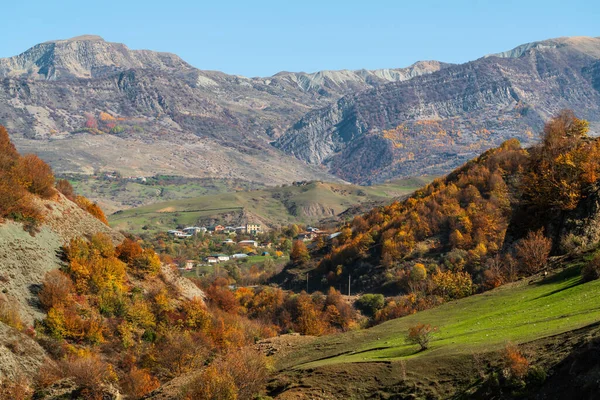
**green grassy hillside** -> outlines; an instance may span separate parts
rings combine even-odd
[[[191,178],[172,176],[159,176],[147,177],[145,183],[139,180],[122,178],[108,179],[103,175],[92,176],[82,175],[68,175],[63,177],[70,181],[77,193],[85,196],[97,203],[108,213],[112,213],[118,210],[127,209],[155,203],[229,192],[258,189],[264,187],[263,184],[235,179],[200,178]]]
[[[221,223],[235,224],[247,221],[258,221],[264,224],[281,225],[292,223],[315,223],[325,218],[333,217],[358,204],[373,204],[383,202],[412,192],[431,179],[425,177],[399,180],[384,184],[370,187],[318,182],[257,190],[216,194],[153,204],[122,211],[111,215],[109,219],[112,227],[138,233],[145,227],[150,231],[170,229],[178,225],[193,225],[205,223],[215,220]]]
[[[483,355],[501,351],[509,341],[518,344],[543,343],[543,352],[538,348],[536,359],[541,364],[552,365],[559,356],[549,349],[565,344],[565,337],[582,328],[595,326],[600,320],[600,280],[581,284],[580,267],[592,257],[587,256],[567,265],[565,269],[543,280],[530,279],[506,285],[486,293],[447,303],[439,307],[387,322],[369,329],[320,338],[299,348],[293,353],[279,360],[279,384],[285,383],[286,391],[292,392],[313,393],[308,390],[293,389],[297,386],[328,388],[327,382],[343,371],[349,373],[347,393],[359,393],[374,385],[385,392],[384,386],[397,387],[409,383],[417,393],[433,393],[444,398],[459,390],[464,390],[477,379],[475,355]],[[418,323],[427,323],[440,329],[434,334],[428,350],[419,352],[419,345],[406,343],[407,330]],[[380,374],[380,381],[375,384],[367,373]],[[394,374],[404,374],[403,379]],[[597,328],[592,336],[599,334]]]

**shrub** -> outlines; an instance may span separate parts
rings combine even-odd
[[[106,225],[108,225],[108,221],[104,213],[100,207],[86,198],[82,196],[75,196],[75,203],[81,208],[86,211]]]
[[[516,245],[515,248],[517,260],[520,262],[522,271],[531,274],[537,273],[543,268],[546,263],[552,247],[552,241],[544,236],[542,229],[534,232],[530,231],[525,238],[520,240]]]
[[[24,326],[18,309],[15,302],[11,302],[2,295],[0,295],[0,321],[18,330],[22,330]]]
[[[28,191],[43,198],[51,198],[54,194],[54,177],[51,168],[42,160],[37,155],[29,154],[21,158],[15,167],[14,173],[16,174],[17,178]]]
[[[16,400],[14,399],[24,400],[31,399],[34,392],[27,380],[24,377],[20,376],[17,379],[0,381],[0,400]]]
[[[255,350],[245,347],[238,351],[232,352],[216,360],[192,383],[187,394],[187,399],[252,399],[259,395],[266,383],[269,376],[270,366],[267,358]]]
[[[73,188],[69,181],[65,179],[61,179],[56,182],[56,189],[61,193],[67,198],[72,201],[74,201],[75,197],[75,193]]]
[[[190,386],[185,395],[187,400],[238,400],[238,392],[233,379],[230,375],[221,373],[215,366],[208,366]]]
[[[141,256],[143,252],[143,250],[139,244],[135,241],[129,238],[125,238],[121,244],[116,247],[116,256],[124,262],[129,264],[133,262],[137,258]]]
[[[125,376],[121,381],[121,387],[127,396],[135,399],[140,398],[152,391],[160,386],[159,381],[149,373],[143,369],[139,369],[134,366]]]
[[[72,357],[62,361],[60,365],[62,370],[63,376],[70,377],[81,390],[84,398],[101,399],[104,385],[115,380],[116,378],[113,367],[109,364],[101,360],[99,356],[94,354],[85,354],[79,357]]]
[[[583,282],[588,282],[594,280],[600,279],[600,254],[594,257],[588,264],[583,267],[581,274]]]
[[[66,305],[70,294],[74,293],[75,291],[74,287],[69,277],[60,270],[54,270],[49,272],[45,275],[41,290],[38,295],[38,297],[43,307],[46,311],[51,309],[53,307],[61,305]]]
[[[161,266],[161,262],[159,256],[151,249],[144,249],[140,255],[133,260],[133,267],[138,270],[138,272],[146,273],[151,276],[155,276],[159,273]]]
[[[509,377],[521,379],[527,375],[529,368],[529,362],[518,349],[514,344],[508,343],[505,348],[504,357],[506,368],[505,372]]]
[[[367,316],[371,317],[375,316],[376,312],[380,310],[384,307],[385,301],[385,297],[381,294],[365,294],[358,299],[355,304],[357,308],[363,312]]]
[[[422,351],[427,349],[432,336],[438,329],[437,327],[433,327],[429,324],[418,323],[418,324],[408,329],[407,341],[412,344],[417,344],[420,346],[420,350]]]

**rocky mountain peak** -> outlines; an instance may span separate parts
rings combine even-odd
[[[326,93],[327,92],[350,92],[392,82],[398,82],[407,80],[417,76],[431,73],[451,65],[437,61],[420,61],[404,68],[394,68],[369,70],[365,69],[355,70],[325,70],[311,73],[301,72],[280,72],[266,80],[278,80],[297,87],[304,91],[310,92],[310,91]]]
[[[520,58],[530,50],[539,51],[543,51],[565,47],[570,47],[580,52],[596,58],[600,58],[600,38],[595,37],[577,36],[575,37],[563,37],[527,43],[518,46],[510,50],[498,53],[486,55],[484,58],[492,57],[507,58]]]
[[[123,44],[107,42],[102,37],[94,35],[82,35],[70,39],[50,41],[36,45],[19,55],[8,58],[0,59],[0,77],[23,77],[47,80],[55,80],[79,78],[90,79],[133,68],[172,71],[190,69],[191,66],[174,54],[157,52],[146,50],[131,50]]]

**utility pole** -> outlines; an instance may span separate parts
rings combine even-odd
[[[307,271],[306,278],[306,291],[308,294],[309,288],[309,274]]]
[[[351,296],[351,276],[349,273],[348,284],[348,296]]]

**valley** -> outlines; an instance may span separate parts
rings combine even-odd
[[[0,400],[88,400],[521,399],[597,399],[600,385],[600,37],[576,36],[533,41],[508,50],[449,62],[429,60],[427,49],[411,50],[425,59],[397,68],[380,68],[370,51],[394,36],[389,32],[359,46],[352,30],[378,32],[379,24],[351,24],[349,5],[336,11],[336,19],[320,20],[325,2],[311,11],[322,35],[317,41],[304,27],[295,40],[264,35],[256,26],[259,14],[278,16],[260,28],[267,30],[309,13],[282,17],[283,4],[268,10],[256,3],[237,24],[222,24],[208,36],[201,28],[216,17],[217,2],[199,12],[195,5],[165,7],[159,24],[143,20],[167,38],[189,14],[194,16],[194,34],[188,38],[196,53],[209,54],[210,44],[234,34],[237,47],[269,42],[270,57],[299,52],[308,43],[316,58],[333,55],[352,44],[357,61],[374,69],[329,69],[251,77],[198,68],[174,53],[133,49],[93,34],[42,42],[15,56],[0,57]],[[123,4],[102,27],[118,23],[129,31],[153,6],[132,12]],[[403,38],[384,52],[402,54],[411,49]],[[251,64],[238,48],[234,65]],[[450,49],[464,56],[472,41]]]
[[[320,182],[301,182],[281,187],[247,191],[241,191],[187,198],[168,202],[159,202],[114,213],[109,218],[111,224],[114,228],[136,233],[145,232],[165,231],[180,226],[210,225],[218,223],[235,226],[251,222],[260,223],[268,227],[278,227],[290,224],[298,224],[311,225],[328,219],[330,225],[338,223],[345,218],[352,218],[352,214],[343,217],[339,215],[353,207],[360,206],[371,207],[409,194],[431,179],[427,177],[393,181],[382,185],[367,187]]]

